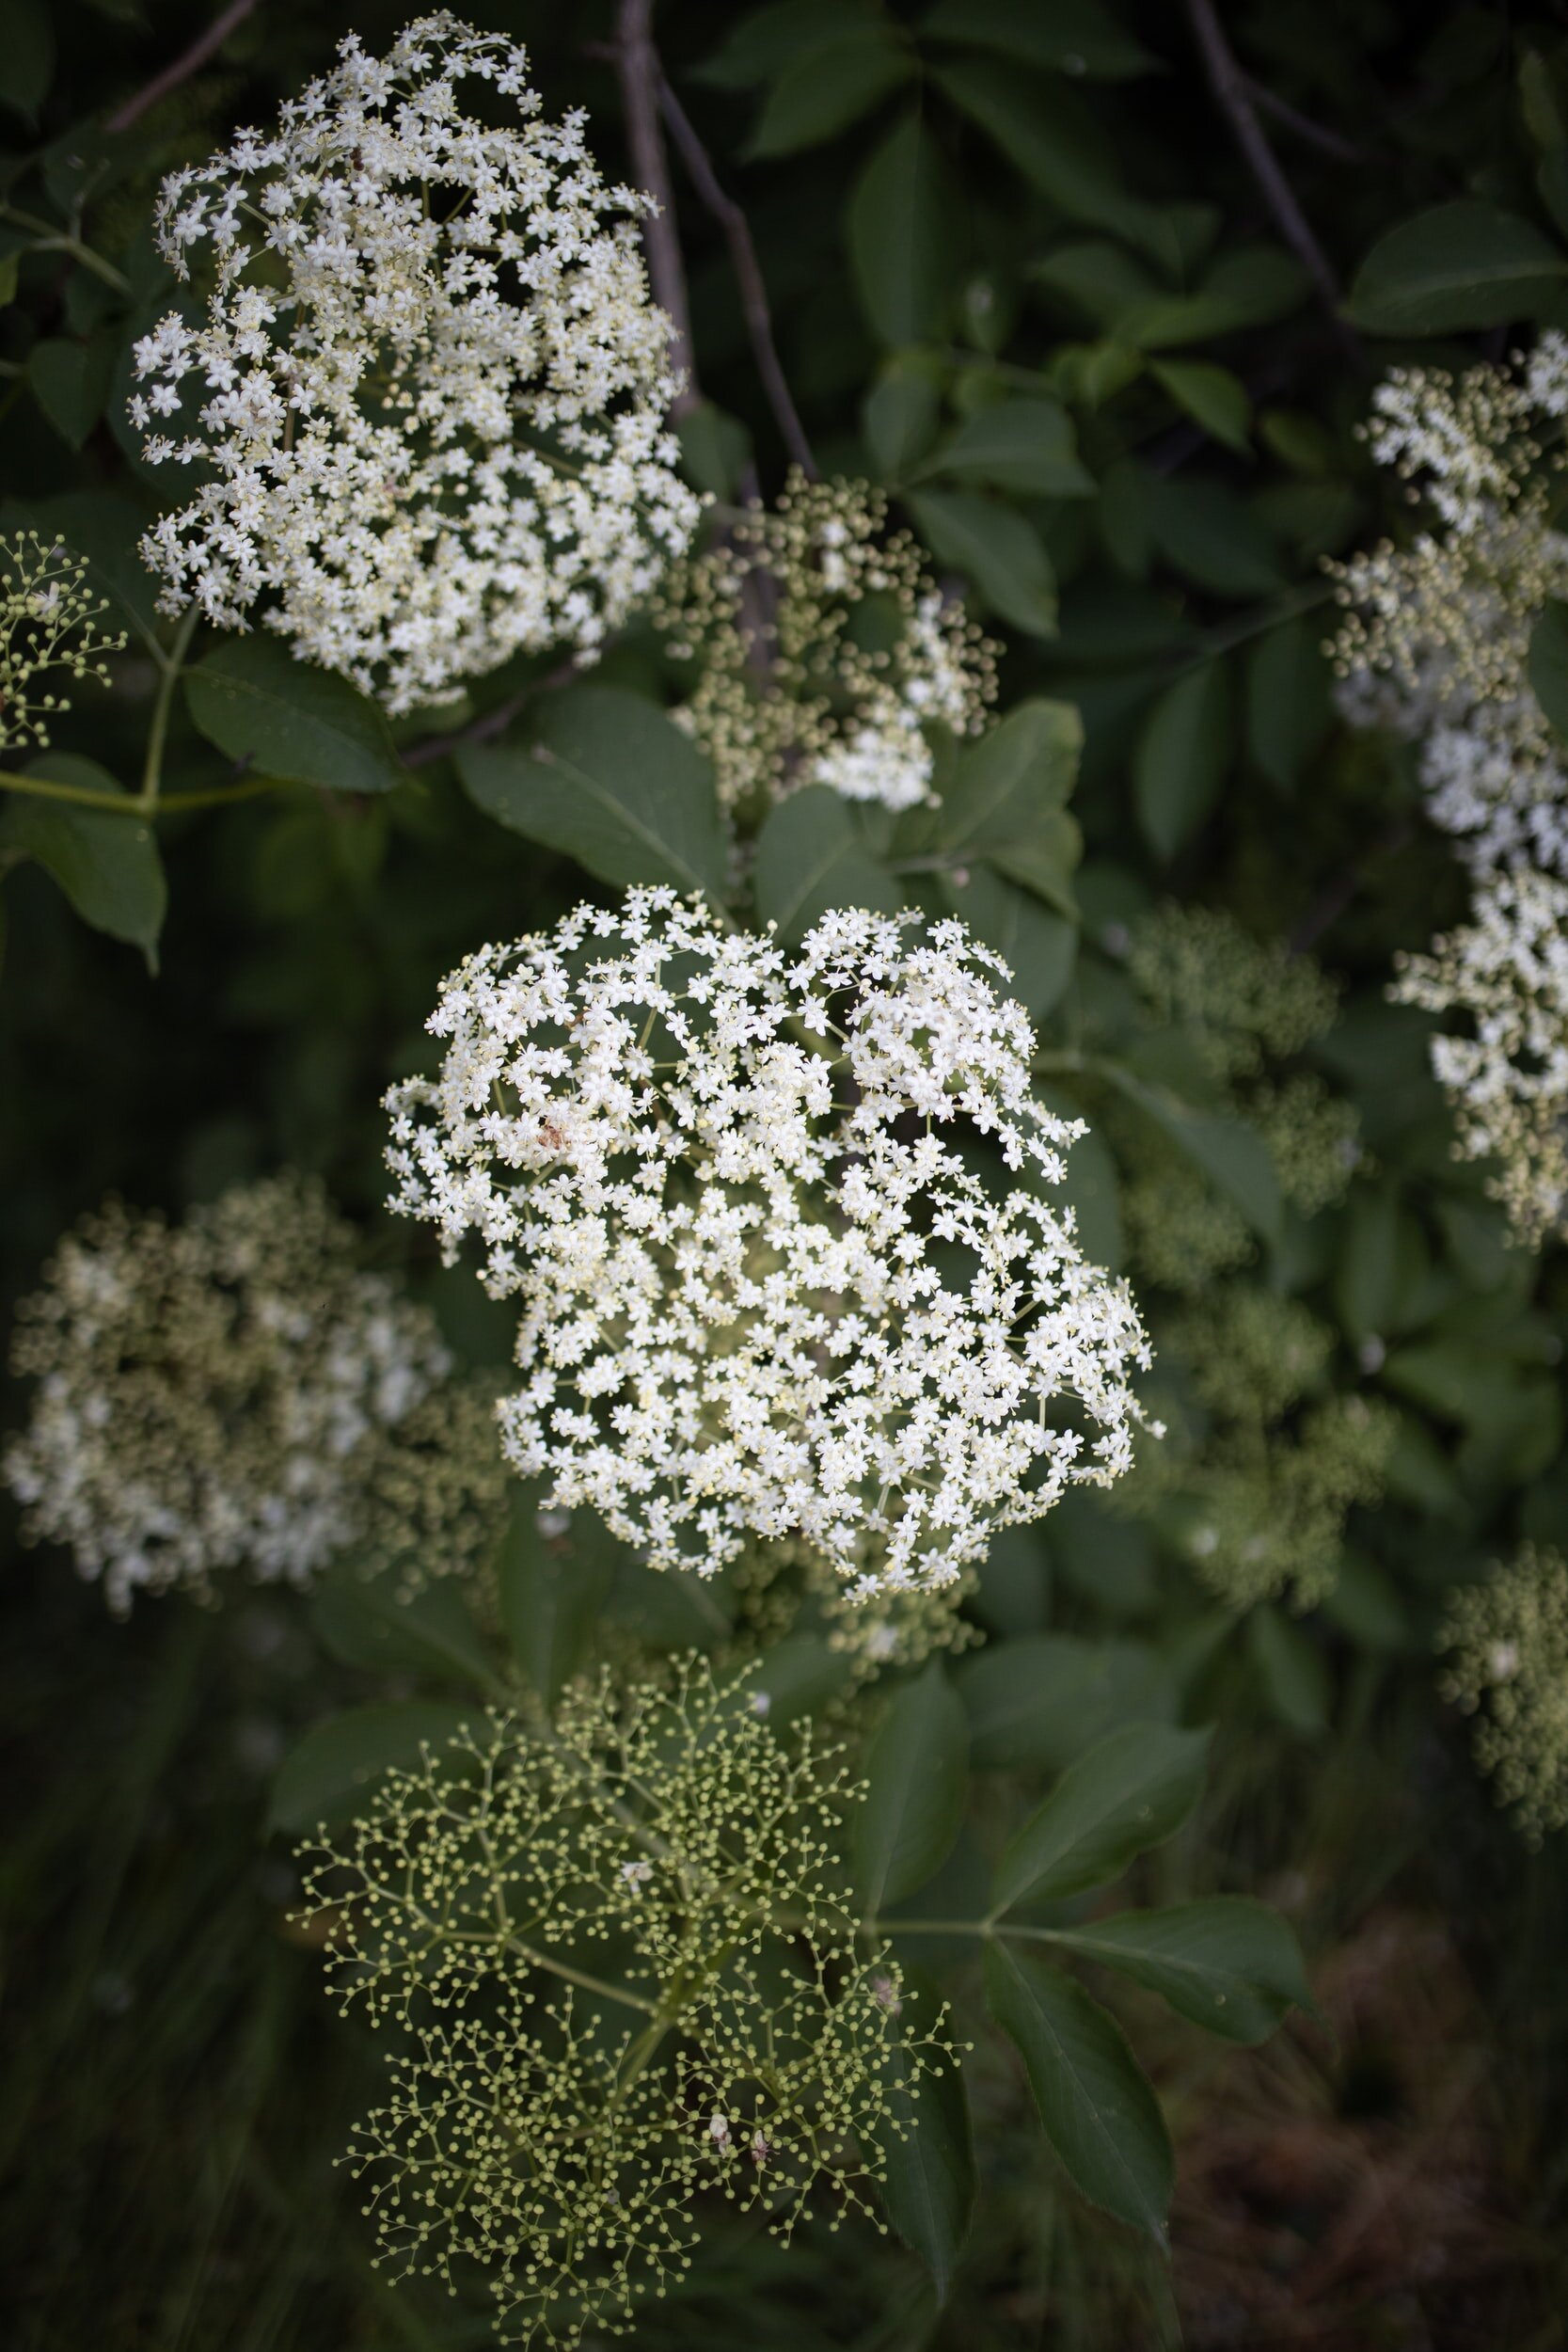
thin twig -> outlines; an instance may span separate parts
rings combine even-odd
[[[1256,78],[1243,72],[1242,79],[1252,103],[1260,111],[1268,113],[1303,141],[1337,161],[1351,165],[1368,162],[1368,151],[1329,127],[1307,117]]]
[[[190,46],[105,120],[105,127],[111,134],[124,133],[148,111],[203,67],[253,11],[259,0],[230,0],[230,5]]]
[[[1307,272],[1346,351],[1359,359],[1359,343],[1339,313],[1339,289],[1333,268],[1306,217],[1275,157],[1259,122],[1247,79],[1229,47],[1212,0],[1187,0],[1188,11],[1215,98],[1229,120],[1238,144],[1282,236]]]
[[[460,729],[419,740],[401,753],[401,765],[411,770],[429,765],[463,747],[487,742],[503,734],[535,694],[567,684],[582,667],[579,659],[574,655]]]
[[[652,38],[653,0],[620,0],[612,56],[620,84],[636,183],[655,203],[641,224],[653,297],[673,323],[671,355],[682,383],[671,403],[671,416],[677,421],[691,412],[702,400],[696,378],[686,278],[675,224],[672,189],[658,111],[659,67]]]
[[[820,477],[778,356],[765,282],[744,211],[720,184],[706,151],[664,73],[657,70],[657,100],[698,193],[723,230],[741,294],[744,317],[763,388],[790,456],[809,480]]]

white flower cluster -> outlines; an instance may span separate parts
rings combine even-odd
[[[1433,942],[1432,954],[1406,958],[1393,992],[1397,999],[1440,1014],[1461,1016],[1462,1033],[1437,1035],[1432,1048],[1433,1071],[1458,1112],[1460,1151],[1468,1158],[1496,1158],[1499,1170],[1488,1188],[1503,1202],[1518,1237],[1534,1247],[1550,1234],[1568,1239],[1568,882],[1525,869],[1492,878],[1477,891],[1472,922]]]
[[[553,1506],[589,1505],[658,1565],[718,1570],[752,1537],[804,1536],[862,1594],[947,1582],[985,1549],[990,1529],[1040,1516],[1072,1479],[1107,1484],[1128,1467],[1136,1409],[1129,1376],[1148,1353],[1129,1293],[1079,1253],[1071,1214],[1045,1197],[1080,1126],[1050,1116],[1029,1097],[1032,1031],[994,982],[1006,969],[954,921],[932,926],[851,911],[824,917],[794,957],[662,889],[635,889],[617,912],[583,906],[549,932],[479,951],[446,980],[430,1028],[448,1042],[439,1076],[400,1085],[390,1095],[395,1207],[436,1225],[449,1261],[472,1238],[489,1294],[521,1300],[520,1388],[501,1402],[503,1446],[517,1471],[550,1478]],[[969,1157],[989,1136],[1014,1182],[989,1193]]]
[[[1343,680],[1342,704],[1353,723],[1387,724],[1419,741],[1419,772],[1433,821],[1451,834],[1477,874],[1526,862],[1568,875],[1568,763],[1528,682],[1530,634],[1545,602],[1568,593],[1568,538],[1549,524],[1552,481],[1561,454],[1544,464],[1538,423],[1568,410],[1568,338],[1549,329],[1517,378],[1481,365],[1457,380],[1436,370],[1398,369],[1375,390],[1370,442],[1375,459],[1399,470],[1432,507],[1444,528],[1420,532],[1406,548],[1386,543],[1337,569],[1340,600],[1349,610],[1333,649]]]
[[[719,548],[674,569],[652,610],[674,657],[699,664],[693,693],[672,714],[711,758],[722,804],[776,799],[810,784],[825,786],[846,799],[902,810],[933,800],[933,727],[959,736],[978,732],[994,694],[996,648],[931,580],[924,557],[909,532],[888,531],[886,499],[867,485],[851,481],[813,483],[794,471],[774,509],[750,509]]]
[[[18,1319],[13,1369],[37,1383],[29,1426],[8,1446],[0,1469],[24,1510],[24,1534],[69,1546],[84,1577],[103,1578],[111,1607],[122,1613],[138,1589],[207,1588],[217,1572],[238,1567],[260,1581],[306,1581],[356,1534],[363,1463],[451,1367],[432,1320],[380,1278],[356,1269],[353,1233],[313,1183],[287,1176],[235,1190],[176,1227],[112,1202],[69,1235]]]
[[[701,501],[676,478],[676,449],[662,421],[670,395],[669,321],[651,302],[636,239],[644,197],[605,185],[585,145],[582,115],[544,123],[520,48],[440,12],[410,24],[383,60],[345,38],[335,71],[283,106],[276,135],[241,132],[230,150],[166,182],[156,217],[160,250],[183,277],[195,247],[211,246],[214,284],[200,325],[172,312],[137,345],[133,421],[150,433],[149,459],[203,461],[212,479],[143,540],[143,558],[165,580],[161,609],[175,614],[193,602],[217,626],[243,628],[256,606],[299,654],[376,692],[394,714],[436,701],[515,654],[562,643],[590,653],[691,538]],[[522,127],[496,128],[463,112],[458,90],[474,80],[515,107]],[[180,416],[188,378],[198,384],[198,413]]]

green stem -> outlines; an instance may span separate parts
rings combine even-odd
[[[117,291],[128,296],[133,291],[132,282],[121,271],[78,239],[59,230],[55,225],[7,204],[0,207],[0,213],[23,228],[36,232],[33,249],[40,251],[61,251],[67,253]]]
[[[653,2000],[579,1969],[530,1945],[512,1932],[501,1936],[483,1931],[447,1931],[443,1940],[452,1944],[474,1943],[503,1947],[531,1966],[554,1975],[599,1997],[633,2009],[659,2021],[660,2034],[667,2025]]]
[[[161,673],[149,732],[139,803],[140,813],[150,816],[156,812],[159,802],[163,763],[173,694],[198,617],[197,608],[193,606],[182,618]]]
[[[863,1922],[863,1931],[869,1935],[886,1936],[919,1933],[970,1936],[988,1941],[1000,1936],[1037,1943],[1070,1945],[1075,1941],[1071,1931],[1037,1927],[994,1917],[978,1920],[878,1918]]]
[[[83,805],[121,815],[135,816],[141,814],[137,800],[124,795],[108,793],[89,787],[55,783],[41,779],[19,776],[0,770],[0,790]]]

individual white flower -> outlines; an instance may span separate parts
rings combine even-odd
[[[391,1090],[394,1206],[437,1227],[448,1260],[474,1242],[490,1295],[520,1300],[519,1386],[500,1406],[504,1450],[520,1474],[548,1478],[551,1507],[591,1506],[657,1565],[713,1572],[753,1538],[804,1537],[862,1594],[944,1583],[984,1550],[992,1529],[1040,1516],[1072,1480],[1107,1484],[1128,1467],[1137,1410],[1130,1379],[1148,1353],[1128,1290],[1082,1257],[1070,1211],[1050,1198],[1079,1124],[1052,1117],[1029,1094],[1033,1038],[1025,1013],[998,989],[1006,968],[958,925],[850,912],[825,916],[794,957],[662,889],[636,889],[617,912],[583,906],[550,932],[480,950],[446,980],[430,1028],[447,1041],[440,1073]],[[993,1190],[979,1173],[988,1137],[995,1163]]]
[[[198,247],[210,251],[214,284],[198,325],[172,313],[137,344],[133,420],[147,431],[150,460],[201,459],[211,476],[184,506],[160,519],[142,544],[170,614],[194,602],[214,625],[243,629],[257,608],[301,657],[345,675],[398,713],[436,701],[518,652],[563,643],[589,656],[692,536],[700,502],[676,478],[676,448],[662,421],[672,389],[669,320],[651,303],[636,233],[648,199],[604,183],[585,145],[582,114],[542,122],[522,49],[443,12],[416,20],[379,60],[346,37],[335,70],[282,107],[275,135],[241,132],[230,150],[166,181],[156,215],[159,248],[182,278]],[[515,120],[498,128],[463,111],[463,85],[477,82],[511,105]]]
[[[354,1263],[354,1235],[314,1183],[287,1176],[237,1189],[176,1227],[112,1202],[65,1238],[36,1294],[20,1310],[13,1369],[36,1382],[30,1422],[7,1449],[0,1469],[24,1511],[24,1534],[70,1546],[83,1576],[103,1579],[111,1607],[123,1612],[137,1589],[208,1588],[216,1573],[239,1567],[260,1581],[306,1581],[357,1534],[362,1462],[451,1368],[430,1316]]]
[[[1494,1158],[1499,1167],[1488,1188],[1501,1200],[1520,1239],[1534,1247],[1548,1235],[1568,1236],[1568,882],[1525,869],[1494,878],[1478,889],[1471,922],[1434,942],[1431,955],[1407,957],[1392,992],[1398,999],[1445,1016],[1459,1016],[1460,1030],[1436,1036],[1431,1048],[1433,1071],[1454,1107],[1459,1126],[1458,1149],[1468,1158]]]

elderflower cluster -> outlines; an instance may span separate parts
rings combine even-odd
[[[1444,1696],[1478,1718],[1473,1750],[1480,1771],[1493,1777],[1498,1803],[1514,1806],[1517,1824],[1531,1844],[1568,1825],[1568,1561],[1552,1549],[1526,1545],[1513,1564],[1496,1565],[1484,1581],[1452,1592],[1437,1645],[1451,1658],[1438,1684]]]
[[[1254,1127],[1267,1147],[1287,1201],[1307,1217],[1342,1196],[1358,1155],[1354,1112],[1311,1070],[1290,1066],[1332,1026],[1337,989],[1309,958],[1291,955],[1281,942],[1259,942],[1220,910],[1167,903],[1139,925],[1129,950],[1128,968],[1146,1017],[1195,1061],[1194,1078],[1225,1114]],[[1112,1111],[1132,1171],[1121,1200],[1136,1263],[1158,1284],[1190,1294],[1247,1262],[1255,1246],[1240,1209],[1220,1196],[1179,1147],[1124,1111]]]
[[[979,1581],[973,1567],[964,1569],[953,1581],[934,1587],[881,1588],[863,1596],[809,1543],[784,1541],[763,1546],[746,1555],[735,1574],[744,1654],[773,1645],[790,1633],[816,1632],[844,1660],[856,1685],[867,1683],[884,1672],[912,1669],[938,1653],[958,1653],[982,1639],[978,1629],[961,1613],[963,1603],[972,1597]]]
[[[901,811],[933,799],[933,728],[962,736],[977,732],[994,697],[996,649],[932,581],[911,534],[888,532],[885,498],[862,482],[810,483],[796,470],[774,509],[751,508],[717,549],[675,567],[651,610],[673,657],[698,665],[692,695],[672,714],[711,759],[722,805],[776,800],[807,785],[822,785],[847,799]]]
[[[850,1897],[840,1863],[846,1812],[861,1796],[837,1752],[814,1745],[809,1727],[777,1735],[744,1695],[689,1659],[671,1683],[615,1692],[608,1677],[570,1691],[553,1725],[493,1716],[411,1771],[389,1772],[360,1819],[312,1855],[306,1901],[325,1924],[340,1998],[404,2029],[387,2103],[359,2123],[348,2161],[366,2185],[384,2260],[459,2286],[477,2265],[493,2294],[498,2330],[523,2343],[577,2345],[587,2329],[622,2333],[637,2301],[689,2267],[699,2198],[721,2194],[785,2238],[819,2198],[872,2213],[867,2189],[884,2171],[880,2143],[908,2128],[894,2087],[952,2055],[929,2034],[911,2035],[909,1995],[891,1959],[858,1957]]]
[[[1433,942],[1431,954],[1404,957],[1391,993],[1399,1000],[1462,1022],[1460,1032],[1436,1035],[1432,1043],[1433,1068],[1457,1115],[1459,1154],[1497,1163],[1487,1190],[1503,1204],[1517,1238],[1533,1248],[1549,1236],[1568,1237],[1568,881],[1524,869],[1492,878],[1476,891],[1472,921]]]
[[[1397,469],[1433,510],[1441,528],[1420,530],[1406,547],[1388,542],[1331,569],[1346,613],[1332,649],[1353,722],[1393,726],[1419,742],[1419,772],[1433,822],[1453,835],[1477,874],[1526,862],[1568,876],[1568,763],[1528,681],[1530,635],[1545,603],[1568,593],[1568,540],[1551,521],[1562,451],[1544,455],[1541,423],[1568,413],[1568,338],[1552,328],[1516,376],[1482,364],[1457,377],[1433,369],[1396,369],[1374,393],[1370,442],[1377,462]]]
[[[440,1578],[476,1581],[503,1534],[514,1482],[501,1454],[496,1419],[496,1384],[492,1377],[470,1375],[444,1379],[364,1450],[357,1463],[360,1492],[354,1553],[362,1574],[388,1573],[407,1595]]]
[[[1039,1517],[1072,1480],[1107,1485],[1128,1468],[1137,1410],[1130,1377],[1149,1357],[1130,1294],[1081,1255],[1071,1212],[1049,1198],[1079,1125],[1048,1115],[1029,1094],[1033,1037],[1024,1011],[998,991],[1006,968],[957,923],[843,912],[824,917],[793,956],[664,889],[639,888],[615,912],[583,905],[550,932],[480,950],[446,979],[429,1027],[447,1042],[440,1073],[391,1090],[393,1206],[436,1226],[449,1262],[472,1240],[491,1295],[520,1299],[519,1385],[500,1405],[504,1449],[519,1474],[547,1478],[552,1507],[590,1506],[657,1565],[712,1572],[738,1557],[748,1538],[800,1537],[823,1552],[858,1595],[949,1581],[984,1551],[993,1528]],[[990,1151],[994,1191],[970,1162]]]
[[[420,1404],[448,1369],[448,1359],[428,1316],[355,1263],[354,1236],[314,1183],[289,1176],[236,1189],[177,1227],[110,1202],[63,1241],[37,1293],[19,1309],[12,1368],[36,1384],[28,1426],[7,1446],[0,1470],[24,1510],[24,1534],[71,1547],[83,1576],[103,1579],[111,1608],[125,1611],[136,1591],[184,1585],[205,1594],[218,1572],[238,1568],[261,1581],[306,1581],[357,1534],[366,1455]]]
[[[61,544],[29,531],[0,540],[0,751],[49,744],[51,720],[71,707],[70,699],[53,691],[35,691],[34,681],[54,672],[74,681],[108,682],[103,656],[121,651],[126,642],[123,633],[108,633],[95,627],[108,604],[85,588],[86,563]]]
[[[585,145],[582,115],[543,122],[522,49],[441,11],[410,24],[381,60],[346,36],[335,70],[282,107],[276,133],[241,132],[230,150],[166,181],[156,215],[159,250],[182,278],[207,247],[212,286],[199,315],[172,311],[136,345],[133,415],[151,462],[200,461],[204,485],[149,532],[141,548],[171,615],[193,603],[216,626],[243,629],[256,608],[301,658],[343,674],[398,714],[438,700],[514,655],[561,644],[590,654],[691,538],[701,503],[680,482],[664,415],[672,390],[669,320],[651,303],[636,233],[647,199],[604,183]],[[511,108],[504,128],[464,111],[467,84]]]
[[[1305,1609],[1322,1598],[1337,1581],[1349,1508],[1379,1499],[1396,1422],[1382,1402],[1330,1392],[1327,1378],[1333,1334],[1303,1304],[1250,1283],[1220,1284],[1174,1317],[1167,1336],[1173,1355],[1183,1364],[1196,1411],[1157,1457],[1140,1464],[1125,1500],[1158,1509],[1200,1581],[1229,1606],[1242,1610],[1290,1590],[1294,1605]]]

